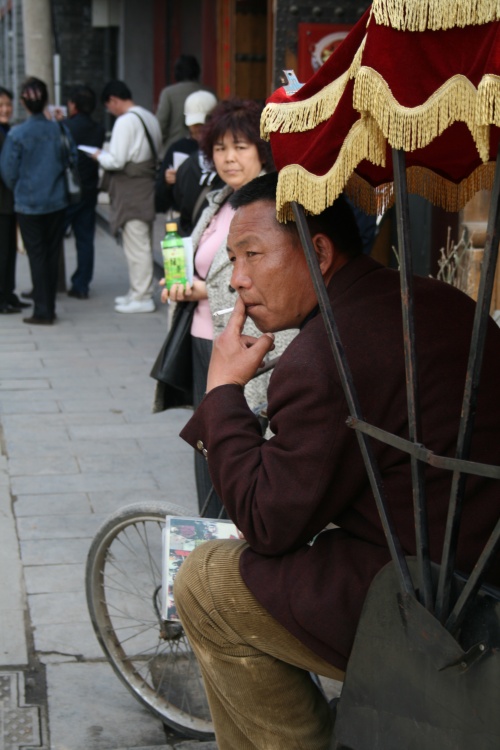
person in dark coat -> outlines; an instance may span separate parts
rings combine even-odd
[[[14,210],[14,199],[11,191],[0,177],[0,314],[10,314],[20,312],[22,308],[29,307],[29,304],[22,302],[15,293],[15,277],[17,250],[16,221]],[[10,129],[10,120],[12,116],[13,107],[12,103],[13,94],[4,87],[0,87],[0,153],[6,136]]]
[[[56,319],[56,298],[61,244],[63,239],[65,210],[69,203],[65,179],[65,168],[68,162],[68,156],[62,140],[61,127],[65,130],[72,159],[76,161],[78,152],[71,136],[64,125],[49,121],[44,113],[48,100],[47,84],[35,77],[29,77],[21,86],[21,101],[29,114],[26,121],[10,130],[3,145],[0,161],[0,171],[6,186],[14,192],[14,207],[23,240],[28,256],[33,286],[32,296],[34,305],[32,316],[22,320],[29,325],[52,325]]]
[[[205,397],[180,435],[206,458],[214,487],[245,541],[209,541],[190,554],[177,575],[174,588],[177,610],[202,669],[219,749],[262,747],[274,750],[291,747],[329,749],[333,722],[325,700],[310,678],[308,670],[340,680],[346,668],[363,603],[372,579],[391,559],[355,433],[346,423],[349,412],[294,221],[280,226],[276,219],[276,175],[265,175],[242,187],[231,199],[235,211],[226,245],[233,268],[231,284],[240,296],[226,328],[214,342]],[[342,197],[318,216],[306,217],[365,421],[407,440],[408,426],[402,316],[399,274],[364,255],[353,215]],[[455,455],[475,305],[472,299],[450,285],[432,279],[414,277],[416,345],[421,395],[420,416],[425,447],[442,457]],[[487,464],[500,465],[500,401],[498,397],[500,330],[490,318],[470,458]],[[468,476],[456,562],[457,570],[469,574],[500,516],[500,495],[496,480]],[[372,444],[395,528],[405,555],[416,555],[410,456],[375,439]],[[268,414],[274,436],[265,441],[258,421],[245,402],[243,389],[273,345],[273,332],[296,327],[302,329],[282,355],[269,381]],[[432,561],[440,562],[451,484],[451,473],[426,466],[425,479]],[[256,339],[240,335],[247,315],[264,334]],[[500,556],[497,552],[487,577],[492,584],[500,584]]]
[[[66,209],[66,231],[70,226],[74,233],[77,255],[77,267],[71,277],[71,285],[67,295],[80,299],[89,299],[89,286],[93,276],[94,262],[94,242],[96,219],[96,208],[98,192],[98,163],[80,150],[78,154],[78,166],[82,188],[82,198],[77,204],[71,205]],[[65,123],[76,145],[83,145],[102,148],[105,135],[104,128],[92,119],[91,115],[96,105],[96,94],[89,86],[80,85],[72,90],[68,99],[68,118]]]

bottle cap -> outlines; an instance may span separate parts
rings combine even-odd
[[[178,227],[176,222],[169,222],[167,223],[166,224],[166,231],[169,232],[177,232]]]

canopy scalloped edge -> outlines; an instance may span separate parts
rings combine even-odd
[[[295,220],[290,203],[300,197],[300,202],[307,213],[319,214],[337,198],[344,190],[361,209],[372,214],[381,214],[393,204],[393,182],[374,187],[353,171],[364,158],[377,166],[385,167],[386,151],[386,141],[375,120],[367,116],[355,122],[347,136],[333,165],[327,173],[319,176],[308,171],[299,164],[291,164],[284,167],[279,172],[276,201],[278,221],[284,222]],[[457,212],[471,199],[478,190],[492,188],[494,176],[495,162],[489,162],[479,166],[469,175],[457,184],[429,169],[418,166],[407,167],[407,187],[410,194],[418,194],[447,211]]]
[[[340,195],[360,161],[366,159],[379,166],[385,166],[386,154],[386,144],[383,135],[374,119],[369,117],[363,117],[354,123],[344,141],[335,162],[327,173],[319,176],[308,171],[299,164],[291,164],[284,167],[279,171],[276,200],[278,220],[283,221],[294,220],[290,202],[296,200],[299,195],[301,204],[308,213],[319,214]]]
[[[483,76],[477,89],[464,75],[455,75],[447,81],[422,104],[413,108],[401,106],[394,97],[387,82],[372,68],[358,65],[354,74],[354,63],[348,71],[313,96],[300,102],[278,103],[268,103],[262,113],[261,124],[262,137],[268,139],[271,132],[303,132],[313,129],[332,116],[343,93],[348,79],[356,75],[353,97],[353,107],[360,112],[368,112],[374,116],[390,146],[410,152],[426,146],[454,122],[460,121],[465,123],[470,131],[483,163],[489,159],[489,124],[500,126],[500,76],[489,74]]]
[[[487,162],[489,158],[489,118],[493,119],[493,124],[500,124],[500,77],[492,75],[484,76],[477,89],[464,75],[456,75],[449,79],[427,99],[425,103],[413,108],[402,107],[395,99],[386,81],[372,68],[362,67],[357,75],[353,95],[353,107],[360,112],[368,111],[374,117],[391,147],[411,152],[425,147],[452,124],[457,121],[464,122],[470,130],[482,162]]]
[[[397,30],[408,31],[445,30],[455,27],[463,27],[471,25],[479,25],[500,20],[500,5],[498,0],[373,0],[372,7],[372,13],[377,24],[391,27]]]

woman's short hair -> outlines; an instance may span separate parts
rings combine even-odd
[[[35,77],[29,77],[24,82],[21,87],[20,97],[31,114],[37,114],[43,112],[48,101],[48,92],[46,84],[41,80]]]
[[[260,138],[260,119],[263,107],[255,101],[238,99],[235,98],[221,101],[212,112],[203,128],[200,144],[202,150],[209,162],[213,164],[213,152],[215,144],[228,132],[232,133],[233,137],[241,136],[257,147],[260,160],[267,172],[275,169],[271,151],[269,144]]]
[[[8,97],[12,102],[13,99],[13,93],[9,90],[6,88],[2,86],[0,86],[0,96],[4,96]]]

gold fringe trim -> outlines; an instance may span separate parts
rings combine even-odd
[[[291,201],[299,201],[308,213],[319,214],[340,195],[359,162],[366,159],[379,166],[385,167],[386,142],[376,122],[371,117],[364,117],[354,124],[344,141],[336,161],[327,174],[320,176],[314,175],[297,164],[289,165],[280,170],[277,189],[277,215],[279,222],[293,220]]]
[[[313,129],[319,124],[329,119],[335,110],[350,78],[354,78],[361,66],[361,59],[366,39],[366,35],[348,70],[341,76],[307,99],[302,101],[292,101],[284,103],[268,103],[262,112],[260,127],[263,140],[269,140],[269,133],[279,131],[283,133],[302,132]]]
[[[487,125],[492,124],[500,127],[500,77],[492,74],[487,74],[482,79],[478,87],[476,121],[482,125]]]
[[[373,0],[372,12],[377,24],[391,27],[397,30],[408,31],[443,30],[455,27],[464,27],[472,25],[479,25],[500,20],[500,6],[498,0]]]
[[[479,166],[474,172],[457,185],[432,171],[421,167],[411,167],[407,169],[407,188],[409,194],[417,194],[429,200],[432,204],[450,212],[458,212],[470,201],[479,190],[491,190],[493,185],[495,168],[495,162],[490,162]],[[381,215],[394,204],[393,182],[375,188],[357,174],[353,174],[345,187],[345,191],[355,204],[368,213]]]
[[[410,152],[426,146],[452,124],[458,121],[466,123],[474,140],[481,159],[485,163],[489,157],[489,129],[488,124],[481,125],[486,116],[486,104],[491,100],[491,108],[495,100],[493,88],[485,86],[485,94],[479,99],[477,90],[465,76],[459,75],[453,76],[431,95],[425,103],[413,108],[403,107],[397,102],[384,78],[372,68],[362,67],[358,73],[354,88],[353,105],[359,112],[368,111],[376,119],[383,133],[392,147]],[[478,122],[478,111],[481,117]]]

